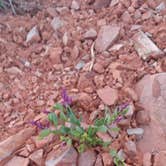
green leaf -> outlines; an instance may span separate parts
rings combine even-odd
[[[120,131],[120,128],[117,127],[113,127],[109,129],[116,132],[118,132]]]
[[[63,121],[67,121],[67,118],[63,111],[61,111],[60,114],[60,119]]]
[[[45,137],[46,137],[53,132],[50,131],[52,130],[46,129],[45,129],[41,131],[39,135],[39,138],[42,139]]]
[[[71,129],[65,126],[61,126],[59,130],[61,134],[65,135],[69,134],[70,130]]]
[[[103,118],[99,119],[98,118],[95,122],[96,127],[97,126],[100,126],[105,124],[105,119]]]
[[[64,108],[62,104],[58,103],[57,103],[52,107],[56,110],[63,110]]]
[[[49,113],[48,116],[48,120],[56,126],[58,125],[58,119],[55,113],[53,112],[51,113]]]
[[[99,126],[97,127],[97,131],[102,132],[107,132],[108,128],[104,125]]]
[[[86,147],[86,145],[84,144],[80,144],[78,148],[77,148],[79,153],[81,153],[85,151]]]
[[[70,129],[70,134],[75,137],[78,138],[81,136],[81,133],[78,131],[74,129],[72,129],[71,131]]]
[[[110,150],[110,154],[112,157],[116,157],[117,155],[117,151],[113,149]]]
[[[110,142],[103,142],[102,145],[105,149],[106,148],[112,143]]]
[[[67,107],[68,115],[71,123],[76,125],[80,126],[80,121],[78,120],[73,112],[70,107]]]
[[[87,132],[88,136],[93,137],[95,135],[96,135],[97,130],[98,132],[97,127],[95,127],[89,126],[87,130]]]
[[[111,115],[107,112],[106,111],[105,118],[105,124],[109,125],[111,122]]]

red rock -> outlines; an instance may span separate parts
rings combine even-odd
[[[94,78],[94,82],[97,87],[99,88],[103,87],[104,83],[105,85],[104,80],[104,75],[96,75]]]
[[[102,155],[104,166],[111,166],[113,162],[113,160],[110,154],[108,153],[103,153]]]
[[[136,145],[133,141],[129,141],[125,143],[125,147],[127,151],[127,154],[131,156],[132,156],[136,155],[137,151]]]
[[[147,110],[151,120],[149,124],[149,125],[144,127],[144,135],[143,139],[138,142],[138,147],[143,153],[148,152],[150,152],[154,150],[158,151],[166,149],[166,143],[165,139],[166,131],[166,123],[165,119],[166,115],[165,109],[166,111],[166,86],[165,88],[166,82],[166,74],[164,73],[159,73],[161,74],[149,75],[146,76],[136,84],[136,91],[139,97],[139,102],[146,112]]]
[[[127,9],[131,4],[131,0],[122,0],[120,1]]]
[[[132,19],[128,11],[125,11],[122,16],[122,18],[123,22],[128,23],[132,23]]]
[[[148,11],[142,15],[142,20],[145,20],[150,19],[153,15],[152,11]]]
[[[93,166],[96,160],[96,153],[92,150],[88,150],[80,154],[78,161],[78,166],[86,166],[84,165],[89,166]]]
[[[97,132],[97,136],[105,142],[111,142],[112,140],[111,136],[107,133],[99,132]]]
[[[9,162],[4,165],[5,166],[28,166],[29,164],[29,159],[28,158],[18,157],[20,156],[16,156],[12,158]]]
[[[50,55],[50,59],[53,64],[57,64],[61,63],[61,55],[63,51],[61,47],[54,47],[56,48],[51,48],[49,51]]]
[[[32,153],[29,157],[37,166],[41,166],[43,163],[43,149],[40,149]]]
[[[103,166],[103,164],[102,157],[99,155],[98,155],[94,166]]]
[[[151,161],[151,157],[152,157],[150,153],[145,153],[143,157],[143,166],[151,166],[152,165]]]
[[[34,128],[27,128],[12,136],[8,138],[2,142],[0,144],[0,163],[5,159],[14,153],[18,148],[24,144],[26,140],[32,136],[34,134],[35,130]]]
[[[130,96],[132,100],[137,101],[138,100],[138,96],[134,89],[130,88],[131,87],[127,87],[123,89],[125,93],[126,93]]]
[[[99,63],[95,63],[93,67],[94,71],[100,74],[104,73],[105,70],[104,69],[103,65],[102,65]]]
[[[92,29],[90,29],[83,35],[84,39],[95,39],[97,37],[97,33],[96,30],[95,30],[91,28]]]
[[[97,90],[97,93],[100,98],[104,103],[104,104],[109,105],[113,105],[117,102],[118,98],[118,93],[116,89],[113,89],[107,86],[105,88]]]
[[[166,151],[163,151],[159,152],[159,153],[155,155],[153,166],[165,166],[166,158]]]
[[[80,9],[80,5],[78,1],[77,0],[73,0],[71,4],[71,9],[78,10]]]
[[[146,111],[138,111],[136,114],[136,120],[137,124],[141,125],[145,125],[149,124],[150,120],[150,117],[148,112]]]
[[[68,165],[76,166],[77,162],[77,158],[78,156],[77,151],[72,147],[60,147],[62,148],[52,150],[47,156],[45,163],[45,166],[70,166]]]
[[[115,25],[105,25],[107,26],[102,26],[100,30],[97,38],[95,44],[95,48],[98,52],[102,52],[108,49],[118,37],[120,32],[120,27]]]
[[[110,0],[101,0],[103,1],[99,0],[95,0],[95,4],[94,2],[93,7],[95,9],[99,9],[105,7],[106,7],[110,4]]]

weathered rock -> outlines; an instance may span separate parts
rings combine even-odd
[[[117,5],[119,2],[119,0],[112,0],[110,5],[111,7]]]
[[[78,10],[80,9],[80,5],[78,1],[77,0],[73,0],[71,4],[71,9]]]
[[[112,165],[113,161],[113,160],[110,154],[108,153],[103,153],[102,155],[104,166],[108,166]]]
[[[78,166],[86,166],[84,165],[89,166],[93,166],[96,160],[96,153],[92,150],[88,150],[80,154],[78,161]]]
[[[132,129],[127,129],[127,134],[130,135],[135,135],[142,136],[144,132],[145,131],[141,128],[130,128]]]
[[[137,151],[136,145],[133,141],[129,141],[125,143],[125,147],[127,151],[127,154],[132,155],[136,155]]]
[[[54,48],[50,48],[49,52],[50,56],[50,59],[53,64],[60,64],[61,62],[61,55],[63,51],[61,47],[52,47]]]
[[[138,111],[136,114],[136,120],[137,124],[141,125],[145,125],[149,124],[150,120],[150,117],[148,112],[146,111]]]
[[[40,39],[39,30],[38,32],[37,26],[34,26],[28,33],[26,39],[26,43],[31,42],[38,42]]]
[[[151,160],[151,154],[149,153],[145,153],[143,156],[143,166],[151,166],[152,165]]]
[[[21,75],[23,73],[18,67],[14,66],[11,67],[4,70],[10,74],[14,74],[15,75],[20,74]]]
[[[54,30],[55,31],[56,31],[64,25],[64,22],[58,17],[54,17],[54,18],[51,23],[51,25]]]
[[[91,28],[92,29],[89,29],[85,34],[84,32],[84,36],[83,34],[84,39],[95,39],[97,37],[97,33],[96,30]]]
[[[135,109],[134,105],[135,104],[131,103],[125,108],[128,109],[127,114],[126,112],[125,117],[130,118],[131,118],[134,113]]]
[[[101,0],[103,1],[99,0],[95,0],[95,3],[93,5],[94,9],[99,9],[105,7],[106,7],[110,4],[110,0]]]
[[[113,105],[117,102],[118,98],[118,93],[116,89],[113,89],[107,86],[106,87],[101,89],[97,90],[97,93],[100,98],[104,103],[104,104],[109,105]]]
[[[69,165],[76,166],[77,162],[77,159],[78,155],[76,150],[72,147],[61,147],[60,149],[56,150],[52,150],[47,156],[45,163],[46,166],[60,166],[64,165],[65,166]]]
[[[7,158],[15,152],[18,148],[24,144],[26,140],[34,134],[35,130],[34,128],[27,128],[12,136],[8,138],[2,142],[0,144],[0,162]]]
[[[118,37],[120,32],[120,27],[115,25],[104,25],[106,26],[102,26],[100,30],[97,38],[95,44],[95,48],[98,52],[102,52],[108,49]]]
[[[29,164],[29,159],[28,158],[18,157],[20,156],[16,156],[12,158],[9,162],[4,165],[5,166],[28,166]]]
[[[136,33],[133,38],[134,44],[134,46],[138,54],[141,58],[145,60],[151,56],[151,55],[156,56],[161,55],[162,53],[162,52],[153,42],[153,41],[148,38],[146,34],[141,31],[137,33]]]
[[[43,162],[43,149],[40,149],[32,153],[29,157],[37,166],[41,166]]]
[[[100,74],[104,73],[105,70],[102,64],[98,63],[95,63],[93,67],[94,71]]]
[[[165,139],[166,131],[166,123],[165,119],[166,115],[166,85],[166,73],[159,73],[161,74],[149,75],[145,76],[141,81],[137,83],[136,87],[136,91],[139,97],[139,101],[141,105],[149,114],[151,120],[148,126],[143,127],[145,132],[144,133],[143,139],[138,142],[138,147],[141,151],[145,153],[146,152],[156,151],[165,150],[166,148],[166,137]]]
[[[94,166],[103,166],[102,158],[101,155],[98,155]]]
[[[111,142],[112,140],[111,136],[107,133],[99,132],[97,132],[97,136],[105,142]]]
[[[153,165],[156,166],[165,166],[166,158],[166,151],[162,151],[157,154],[155,156]]]

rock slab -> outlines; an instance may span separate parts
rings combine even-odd
[[[32,136],[34,134],[35,130],[34,128],[27,128],[12,136],[8,138],[2,142],[0,144],[0,165],[1,163],[1,162],[12,155],[18,148],[24,144],[26,140]]]
[[[139,97],[139,102],[148,113],[150,117],[151,120],[148,126],[144,126],[144,134],[143,139],[138,142],[138,146],[141,151],[145,153],[146,152],[158,151],[165,150],[166,148],[166,120],[165,122],[166,116],[166,73],[160,73],[158,74],[152,75],[148,75],[138,82],[136,86],[136,91]]]
[[[104,27],[103,25],[99,31],[95,44],[95,48],[98,52],[102,52],[107,50],[113,43],[118,37],[120,32],[120,27],[116,25],[105,25]]]
[[[141,32],[136,33],[133,38],[134,44],[135,49],[140,57],[145,60],[151,56],[151,55],[156,56],[161,55],[162,53],[162,52],[154,43],[151,39],[147,37],[147,36],[144,32],[140,31]]]

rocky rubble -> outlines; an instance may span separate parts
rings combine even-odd
[[[78,112],[83,118],[85,125],[89,124],[97,118],[102,116],[104,111],[104,105],[108,105],[112,111],[115,106],[129,103],[129,111],[123,119],[113,126],[121,128],[120,132],[98,133],[98,136],[103,139],[112,141],[111,147],[117,150],[119,156],[124,158],[126,165],[165,166],[165,156],[166,144],[165,136],[166,128],[165,119],[166,115],[165,111],[166,89],[166,59],[165,55],[166,43],[166,24],[165,17],[166,9],[165,1],[159,0],[146,0],[148,1],[130,0],[69,0],[51,1],[43,2],[44,7],[39,11],[32,17],[28,14],[13,16],[9,14],[4,15],[0,13],[0,104],[1,108],[0,113],[0,164],[7,166],[14,165],[46,165],[50,166],[61,165],[93,165],[98,166],[109,165],[113,165],[113,160],[109,153],[95,148],[85,152],[79,155],[74,147],[68,147],[64,146],[52,135],[42,140],[38,140],[38,136],[39,130],[34,129],[29,122],[33,120],[43,120],[47,117],[42,111],[50,109],[54,103],[61,100],[60,95],[61,89],[65,87],[73,99],[73,105],[78,108]]]

